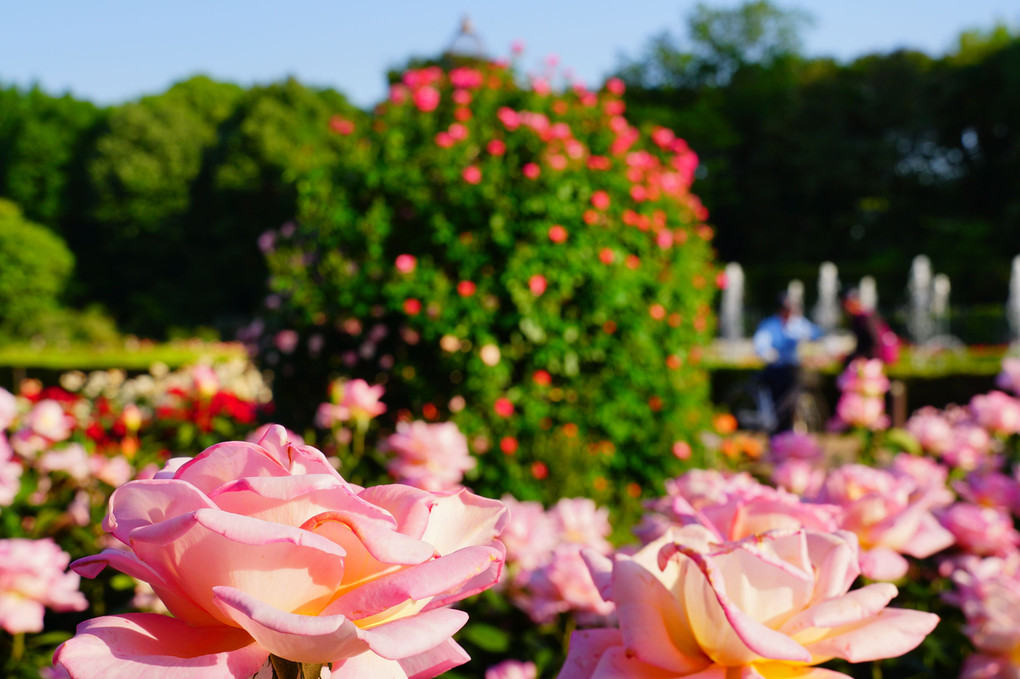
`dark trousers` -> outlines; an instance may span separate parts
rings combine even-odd
[[[794,413],[799,387],[799,367],[795,365],[779,365],[773,364],[766,367],[762,374],[762,380],[769,390],[775,409],[777,420],[777,432],[787,431],[793,428]]]

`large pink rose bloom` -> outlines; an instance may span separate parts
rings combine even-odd
[[[59,648],[54,659],[76,679],[148,676],[202,678],[250,677],[262,668],[270,654],[298,663],[331,664],[332,677],[432,677],[468,659],[451,637],[465,623],[468,616],[445,605],[491,586],[498,578],[505,554],[497,537],[507,517],[503,504],[462,491],[440,496],[399,484],[362,489],[345,482],[317,449],[288,443],[283,427],[273,427],[259,443],[233,442],[213,446],[185,464],[173,459],[154,479],[131,481],[114,492],[104,527],[126,546],[76,561],[72,568],[91,578],[108,565],[148,583],[175,617],[144,613],[100,617],[80,624],[77,635]]]
[[[856,534],[861,546],[861,569],[864,575],[875,580],[894,580],[904,576],[908,569],[908,563],[902,554],[925,558],[953,544],[953,535],[939,524],[931,510],[947,504],[952,495],[944,487],[922,488],[910,477],[861,465],[847,465],[831,472],[826,480],[820,500],[841,506],[840,527]]]
[[[847,678],[844,674],[810,667],[837,657],[858,662],[898,656],[916,647],[938,622],[937,615],[886,607],[898,591],[892,584],[878,583],[848,592],[859,573],[856,538],[846,532],[777,531],[734,543],[717,544],[711,534],[694,525],[672,533],[646,546],[632,557],[617,554],[612,562],[591,559],[592,572],[606,596],[616,603],[620,629],[592,629],[573,633],[561,679],[657,679],[687,677],[695,679]]]
[[[42,631],[45,607],[58,611],[81,611],[88,607],[87,601],[78,588],[80,579],[77,574],[65,572],[71,557],[49,538],[35,540],[15,538],[0,541],[0,626],[11,634]]]

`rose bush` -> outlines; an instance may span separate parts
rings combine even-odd
[[[587,495],[612,506],[636,505],[633,496],[683,467],[669,452],[678,440],[698,446],[696,435],[707,419],[708,379],[699,359],[714,325],[711,303],[717,282],[706,211],[691,190],[698,157],[671,130],[633,127],[627,120],[619,80],[593,91],[576,82],[559,90],[542,79],[528,83],[504,63],[479,63],[457,69],[417,68],[401,74],[387,101],[334,136],[336,164],[303,182],[297,219],[265,238],[270,291],[252,343],[262,365],[272,371],[281,418],[296,427],[312,419],[313,399],[334,376],[386,384],[387,421],[406,410],[456,422],[474,454],[491,453],[464,482],[495,497],[506,492],[552,504],[564,496]]]
[[[108,565],[150,584],[174,616],[140,613],[99,617],[79,625],[78,634],[59,648],[54,661],[74,678],[139,676],[250,677],[271,661],[331,666],[332,677],[431,677],[468,659],[450,636],[466,623],[467,615],[445,605],[486,588],[497,581],[506,552],[497,538],[507,517],[503,504],[463,491],[440,496],[401,485],[361,488],[348,484],[317,449],[288,442],[283,427],[271,427],[259,443],[232,442],[215,445],[192,459],[174,458],[153,479],[131,481],[113,493],[104,527],[121,544],[75,562],[74,571],[93,578]]]

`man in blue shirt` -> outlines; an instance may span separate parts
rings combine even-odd
[[[766,361],[767,365],[762,374],[762,379],[769,390],[776,412],[778,432],[792,429],[795,406],[799,390],[799,374],[800,362],[798,354],[798,347],[801,341],[819,339],[823,334],[820,328],[805,318],[785,293],[779,296],[779,308],[777,313],[763,320],[756,330],[752,341],[756,354]]]

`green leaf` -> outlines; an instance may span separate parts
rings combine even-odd
[[[503,630],[497,627],[483,623],[473,623],[464,628],[461,637],[485,651],[493,653],[500,653],[508,650],[510,642],[509,635]]]

